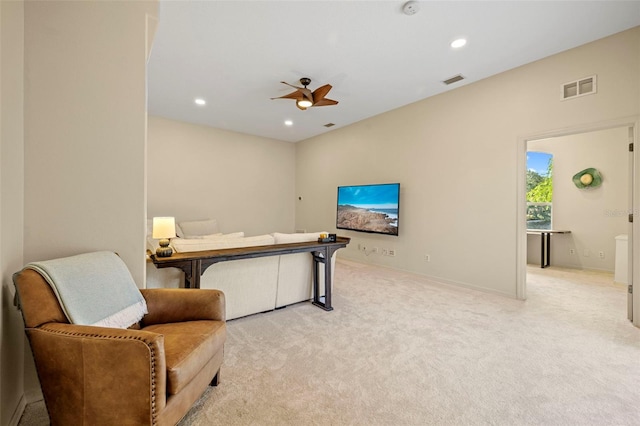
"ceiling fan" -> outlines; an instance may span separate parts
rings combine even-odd
[[[305,110],[310,107],[326,106],[338,104],[338,101],[325,98],[329,91],[331,90],[332,86],[328,84],[322,86],[313,91],[313,92],[306,87],[311,83],[311,78],[301,78],[300,83],[305,87],[300,87],[292,85],[283,81],[281,83],[297,89],[297,90],[289,94],[279,97],[270,99],[296,99],[296,106],[301,110]]]

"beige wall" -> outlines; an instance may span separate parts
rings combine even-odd
[[[0,34],[0,92],[1,96],[0,133],[0,229],[2,278],[1,363],[0,425],[16,424],[26,401],[40,393],[29,350],[25,346],[22,318],[13,306],[13,286],[10,275],[28,261],[70,255],[89,250],[114,250],[122,256],[140,286],[144,280],[144,243],[146,208],[145,189],[146,87],[146,16],[157,12],[157,2],[39,1],[1,1],[0,6],[1,29]]]
[[[155,117],[149,117],[148,138],[148,216],[174,216],[179,220],[216,219],[223,233],[244,231],[247,236],[275,232],[290,232],[294,231],[295,144]]]
[[[25,340],[21,315],[13,305],[14,288],[11,278],[12,274],[23,265],[23,197],[24,186],[23,171],[24,123],[23,110],[24,101],[23,90],[24,84],[23,73],[24,43],[23,36],[24,12],[23,1],[4,2],[0,4],[0,193],[0,263],[2,270],[0,332],[1,362],[0,367],[0,425],[17,424],[18,417],[26,402],[23,396],[24,387],[23,368],[24,344]]]
[[[401,185],[400,237],[377,236],[346,231],[338,232],[353,238],[352,244],[340,253],[344,257],[424,274],[447,282],[516,296],[516,261],[518,144],[523,136],[640,114],[640,27],[545,59],[328,133],[297,144],[296,194],[304,199],[296,204],[296,228],[335,229],[336,185],[400,181]],[[560,101],[560,84],[593,74],[598,74],[598,94],[568,101]],[[397,257],[366,256],[356,248],[359,242],[365,242],[367,247],[394,248]],[[424,254],[430,254],[431,262],[425,262]],[[331,164],[331,173],[326,172],[326,164]]]
[[[125,261],[138,285],[144,282],[145,215],[146,59],[146,13],[155,13],[156,2],[84,2],[44,1],[25,3],[25,76],[28,83],[25,88],[25,260],[30,261],[70,255],[93,250],[111,250],[117,252]]]
[[[613,272],[615,267],[615,236],[629,233],[627,218],[629,210],[629,174],[628,127],[618,127],[610,129],[534,141],[530,141],[527,146],[529,151],[547,152],[553,154],[554,163],[553,178],[553,229],[565,229],[573,231],[568,235],[552,236],[551,264],[558,266],[602,270]],[[595,167],[604,178],[600,187],[580,191],[573,183],[572,177],[578,172],[588,167]],[[527,262],[538,264],[540,260],[540,240],[538,236],[528,236]],[[599,257],[599,251],[604,252],[604,258]],[[574,250],[575,254],[570,254],[570,249]]]

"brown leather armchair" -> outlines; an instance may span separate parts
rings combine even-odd
[[[76,325],[69,323],[51,287],[39,273],[31,269],[25,269],[14,276],[27,335],[32,349],[39,378],[52,425],[174,425],[185,415],[209,384],[213,386],[218,384],[226,335],[224,294],[217,290],[175,289],[155,289],[141,290],[146,302],[149,313],[134,327],[123,329]]]

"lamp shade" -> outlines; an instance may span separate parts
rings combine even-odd
[[[153,217],[152,238],[157,239],[165,239],[172,238],[176,237],[175,217]]]

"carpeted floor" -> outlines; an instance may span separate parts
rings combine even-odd
[[[480,292],[440,285],[416,275],[340,260],[336,266],[334,312],[327,313],[307,303],[228,322],[228,339],[220,386],[208,390],[181,422],[180,426],[219,425],[626,425],[640,425],[640,331],[626,320],[626,294],[624,286],[612,284],[612,274],[550,268],[544,270],[532,266],[528,271],[528,300],[523,302]],[[39,409],[32,403],[23,417]],[[44,423],[20,422],[24,426]]]

